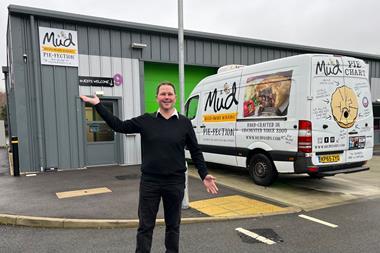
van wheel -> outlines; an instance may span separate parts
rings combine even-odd
[[[316,173],[307,173],[311,178],[316,179],[321,179],[325,177],[326,176]]]
[[[268,186],[272,184],[276,179],[278,175],[278,173],[274,165],[270,159],[265,155],[261,153],[260,153],[253,155],[253,156],[250,160],[248,168],[251,177],[257,185]]]

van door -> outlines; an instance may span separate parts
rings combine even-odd
[[[238,99],[237,88],[240,84],[241,75],[241,71],[233,71],[232,73],[218,74],[213,81],[204,85],[205,88],[201,92],[201,99],[200,108],[202,117],[199,120],[200,134],[198,139],[206,161],[216,163],[237,166],[236,154],[236,144],[235,135]]]
[[[369,81],[369,69],[367,64],[363,60],[347,57],[343,57],[343,74],[344,82],[348,89],[351,89],[356,96],[356,102],[353,97],[350,108],[353,109],[354,114],[356,110],[356,117],[351,127],[347,128],[348,134],[348,148],[346,151],[346,162],[356,162],[365,161],[371,159],[373,154],[373,144],[374,146],[373,137],[373,114],[371,100],[372,102]],[[348,92],[345,96],[349,97]]]
[[[372,135],[369,130],[373,125],[370,94],[368,80],[368,69],[363,61],[351,58],[336,56],[316,56],[312,58],[312,70],[311,93],[312,98],[311,109],[313,155],[312,160],[314,165],[343,164],[341,163],[367,160],[369,155],[362,152],[366,145],[373,146]],[[352,61],[357,61],[354,68]],[[351,150],[363,150],[358,152]],[[357,156],[352,154],[357,152]]]

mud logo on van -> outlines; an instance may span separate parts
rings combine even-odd
[[[204,111],[208,111],[206,110],[211,107],[215,113],[216,113],[223,109],[226,110],[230,109],[233,104],[237,105],[238,101],[236,97],[236,82],[234,82],[232,86],[232,89],[228,96],[224,97],[218,97],[218,91],[216,87],[213,92],[209,92],[206,102],[205,106]],[[226,88],[223,89],[226,90]]]
[[[325,63],[325,62],[323,59],[320,63],[319,60],[316,65],[316,69],[315,74],[317,75],[322,72],[325,76],[336,75],[340,74],[338,73],[343,73],[339,61],[337,60],[334,62],[332,59],[329,63]]]
[[[286,115],[289,102],[290,89],[292,80],[292,71],[286,71],[284,72],[278,72],[266,75],[248,77],[246,85],[243,106],[243,117],[262,116],[282,116]]]

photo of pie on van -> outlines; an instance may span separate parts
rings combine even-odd
[[[340,127],[345,128],[349,128],[353,126],[356,120],[358,113],[358,105],[357,96],[354,91],[350,88],[346,86],[341,86],[336,89],[332,95],[331,100],[331,106],[332,112],[334,119]]]
[[[284,72],[282,73],[276,73],[264,76],[248,78],[247,83],[245,90],[244,103],[244,107],[243,111],[244,117],[255,116],[280,116],[285,115],[289,102],[289,98],[291,83],[291,72]]]

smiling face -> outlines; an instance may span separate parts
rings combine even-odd
[[[156,98],[157,103],[159,104],[160,110],[168,111],[173,109],[176,101],[176,95],[174,89],[169,85],[165,85],[165,84],[160,86]]]

